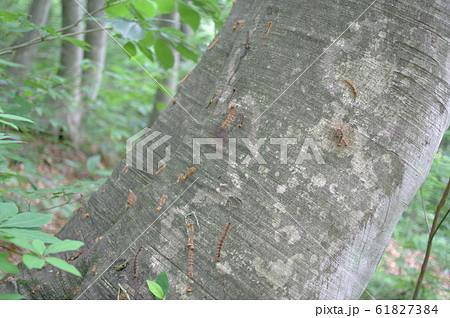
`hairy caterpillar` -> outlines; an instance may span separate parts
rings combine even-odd
[[[353,83],[349,80],[348,79],[344,79],[344,82],[348,84],[351,87],[354,98],[358,97],[357,96],[357,92],[355,87]]]
[[[214,96],[210,101],[208,105],[206,106],[208,107],[213,103],[214,103],[220,94],[221,94],[222,90],[223,89],[219,89]]]
[[[237,28],[241,29],[244,25],[245,24],[245,20],[238,20],[233,27],[233,30],[236,30]]]
[[[271,21],[269,21],[264,34],[264,38],[267,38],[269,35],[273,22]]]
[[[196,171],[196,168],[194,167],[190,167],[192,168],[189,168],[185,175],[183,175],[182,179],[185,180]]]
[[[238,127],[241,128],[243,127],[244,118],[244,114],[245,113],[241,112],[239,113],[238,113],[237,117],[238,123],[239,121]]]
[[[127,203],[126,210],[127,210],[132,207],[135,202],[137,199],[136,195],[134,193],[130,188],[129,190],[127,199]]]
[[[160,200],[159,206],[155,209],[158,211],[160,211],[165,203],[165,202],[168,197],[167,195],[163,195],[161,199]]]
[[[189,77],[193,70],[193,69],[189,71],[186,75],[186,76],[178,83],[181,84]]]
[[[41,287],[42,286],[38,285],[30,292],[33,294],[34,294],[38,291],[40,291]]]
[[[227,224],[223,233],[220,239],[219,240],[217,248],[217,253],[216,262],[220,262],[221,258],[221,249],[224,241],[228,233],[231,226],[231,223],[227,223]]]
[[[163,164],[155,173],[155,175],[158,175],[160,173],[166,168],[166,164]]]
[[[138,269],[138,258],[143,248],[144,247],[140,247],[135,256],[134,261],[133,267],[134,273],[133,277],[136,278],[138,277],[137,271]]]
[[[217,37],[208,47],[207,50],[210,51],[219,41],[221,37],[220,35],[218,36]]]
[[[235,111],[236,106],[235,105],[231,105],[230,108],[230,110],[227,118],[221,126],[222,129],[224,129],[231,123],[234,118],[236,110]]]
[[[188,277],[192,279],[194,276],[193,272],[194,266],[194,240],[193,236],[194,232],[194,223],[190,222],[191,223],[187,223],[188,231],[188,245],[187,243],[188,251],[187,257],[188,259]]]

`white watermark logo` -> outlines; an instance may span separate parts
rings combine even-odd
[[[227,159],[229,165],[237,165],[235,164],[248,165],[252,161],[260,165],[266,165],[268,161],[273,163],[274,154],[278,154],[279,164],[286,165],[292,163],[299,165],[308,160],[314,160],[319,164],[325,164],[319,148],[312,137],[306,137],[301,144],[297,138],[226,138],[227,143],[225,146],[223,138],[192,138],[192,164],[201,164],[202,160],[224,160],[225,152],[229,155]],[[157,170],[165,164],[171,159],[171,146],[168,142],[172,137],[161,133],[148,128],[144,128],[127,140],[126,149],[127,147],[126,163],[130,166],[150,174],[154,174],[155,156],[155,150],[165,144],[166,145],[164,157],[157,162]],[[245,145],[244,154],[241,154],[239,163],[237,161],[238,156],[237,149],[238,143]],[[269,145],[276,148],[274,151],[266,152],[266,159],[262,156],[261,149]],[[294,158],[290,159],[294,152],[291,148],[299,148]],[[210,151],[214,148],[214,152]]]
[[[154,163],[154,153],[157,148],[166,143],[172,138],[168,135],[163,135],[159,137],[162,133],[157,131],[153,131],[149,128],[145,128],[126,140],[126,149],[127,153],[126,158],[126,164],[137,169],[153,175],[154,169],[153,170]],[[158,161],[157,165],[158,169],[169,161],[171,157],[171,145],[167,143],[165,150],[165,154],[163,158]]]

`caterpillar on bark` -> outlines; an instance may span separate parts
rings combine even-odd
[[[221,258],[221,249],[225,239],[230,229],[231,225],[231,223],[227,223],[227,224],[223,233],[220,239],[219,240],[217,247],[217,251],[216,262],[220,262]]]

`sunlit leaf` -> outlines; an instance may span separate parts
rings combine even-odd
[[[158,12],[161,14],[167,14],[173,12],[175,8],[175,1],[173,0],[152,0],[157,4]]]
[[[145,18],[151,18],[155,16],[156,14],[156,9],[153,4],[153,3],[148,0],[134,0],[133,3],[136,10]]]
[[[84,245],[84,243],[79,241],[69,240],[64,240],[59,242],[58,242],[51,245],[46,249],[45,254],[46,255],[52,253],[57,253],[61,252],[77,250],[79,248]]]
[[[33,254],[24,254],[22,258],[23,261],[26,266],[30,269],[36,268],[39,269],[43,268],[44,264],[45,266],[45,261],[37,256]]]
[[[1,228],[24,228],[37,227],[49,223],[53,215],[49,214],[35,213],[28,212],[26,213],[21,213],[10,219],[0,225]]]
[[[73,274],[77,276],[81,277],[81,273],[72,265],[61,259],[53,257],[46,257],[45,260],[46,261],[50,264],[56,267]]]
[[[165,298],[164,297],[164,293],[161,287],[155,282],[148,280],[146,281],[150,290],[156,298],[161,299]]]

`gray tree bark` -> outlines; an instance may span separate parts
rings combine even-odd
[[[169,299],[356,299],[360,297],[372,275],[400,216],[426,177],[442,137],[450,122],[449,24],[450,5],[447,1],[385,2],[359,1],[299,1],[239,0],[219,33],[220,39],[212,49],[206,52],[192,73],[179,88],[177,96],[179,103],[161,115],[153,128],[171,136],[172,158],[161,173],[151,175],[122,164],[63,229],[58,237],[82,240],[86,243],[86,251],[72,263],[83,272],[82,280],[48,267],[40,271],[27,271],[0,287],[0,291],[17,292],[31,298],[115,299],[119,283],[126,288],[133,299],[152,298],[144,280],[153,279],[165,269],[169,278]],[[226,160],[203,160],[194,174],[177,184],[177,176],[192,166],[192,137],[225,137],[225,144],[237,137],[237,165],[229,165]],[[267,163],[242,162],[250,153],[239,138],[249,137],[254,144],[257,138],[294,137],[300,140],[288,148],[288,164],[280,164],[280,146],[265,142],[259,152]],[[193,278],[189,279],[186,222],[193,220],[190,212],[195,212],[200,225],[195,224]],[[225,133],[220,127],[227,119],[232,88],[238,88],[231,101],[244,116],[242,129],[234,117]],[[228,221],[232,225],[222,245],[221,263],[216,264],[216,248]],[[116,271],[114,266],[135,255],[140,247],[144,247],[134,267],[133,260],[123,271]],[[347,145],[337,146],[336,128],[342,128]],[[126,208],[129,189],[138,199],[130,208]],[[217,102],[205,108],[218,89],[223,93]],[[307,137],[314,141],[318,148],[308,147],[302,150]],[[232,29],[237,20],[246,20],[243,29]],[[160,212],[156,209],[164,195],[169,196]],[[157,159],[165,157],[164,146],[156,150]],[[351,80],[357,94],[356,99],[345,79]],[[36,284],[41,284],[40,292],[30,293]],[[294,164],[299,153],[303,162]],[[317,162],[317,150],[324,163]],[[203,152],[214,152],[213,147]]]
[[[174,57],[174,64],[172,68],[167,72],[167,77],[160,81],[160,82],[168,91],[173,93],[176,91],[178,75],[178,71],[180,62],[180,55],[178,51],[172,48],[171,49],[172,53]],[[157,119],[160,114],[160,110],[158,110],[157,105],[160,104],[168,105],[173,98],[165,92],[162,88],[158,88],[157,92],[156,92],[152,110],[150,114],[148,124],[150,128]],[[161,27],[169,27],[180,30],[180,17],[177,11],[175,11],[170,14],[166,14],[161,16],[161,18],[166,20],[159,21],[158,26]]]
[[[23,48],[16,51],[13,58],[13,62],[24,65],[24,68],[10,68],[8,73],[12,75],[10,76],[18,77],[24,74],[28,74],[32,66],[36,56],[38,45],[35,45]],[[49,11],[51,3],[51,0],[33,0],[30,6],[29,21],[37,25],[45,26],[46,24]],[[24,34],[15,44],[16,45],[24,43],[29,41],[39,36],[39,31],[29,31]]]
[[[69,136],[73,143],[79,145],[83,139],[83,133],[81,129],[83,110],[80,106],[81,98],[81,77],[82,71],[81,64],[83,56],[83,50],[70,42],[66,41],[62,41],[60,60],[61,65],[58,74],[65,79],[71,95],[71,99],[68,105],[64,105],[64,119],[67,124]],[[79,4],[74,0],[61,0],[62,6],[62,15],[63,27],[73,24],[82,17],[82,10]],[[78,32],[82,30],[82,23],[76,26],[65,30],[63,34]],[[82,40],[82,34],[73,36],[74,39]]]

